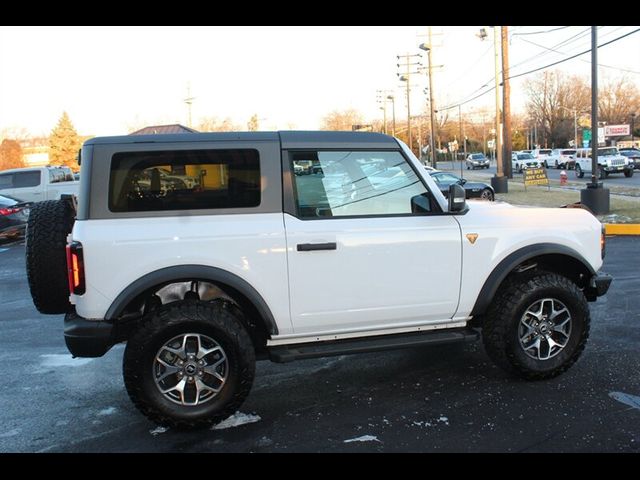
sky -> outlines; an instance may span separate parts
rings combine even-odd
[[[230,118],[244,129],[251,115],[257,114],[261,130],[320,128],[323,117],[332,110],[357,109],[369,120],[383,117],[375,98],[378,89],[396,92],[396,117],[407,118],[403,83],[398,80],[397,55],[423,53],[411,59],[427,64],[426,53],[418,49],[418,44],[426,41],[427,26],[379,27],[313,27],[0,27],[0,130],[23,128],[33,135],[48,135],[65,110],[81,135],[118,135],[146,125],[169,123],[188,124],[187,91],[191,91],[193,127],[204,117]],[[456,104],[488,89],[482,86],[494,84],[493,29],[487,26],[433,26],[432,30],[435,108]],[[589,27],[511,26],[509,55],[512,75],[540,67],[590,48]],[[640,31],[598,50],[601,77],[624,74],[640,85]],[[411,115],[426,111],[426,73],[412,74]],[[587,76],[591,74],[589,53],[554,68]],[[462,106],[464,115],[494,106],[495,95],[490,93]],[[521,83],[530,75],[512,81],[512,111],[523,111],[525,100]],[[600,44],[639,28],[602,26],[598,32]],[[476,34],[483,27],[490,36],[482,41]]]

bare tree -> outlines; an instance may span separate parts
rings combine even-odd
[[[538,144],[548,147],[558,147],[567,145],[569,140],[573,138],[573,116],[570,111],[576,110],[578,114],[589,109],[590,101],[590,88],[585,78],[574,76],[569,76],[559,71],[545,71],[536,77],[525,81],[524,88],[528,98],[527,105],[528,116],[538,132]]]
[[[352,126],[364,123],[363,117],[361,113],[354,109],[349,109],[340,111],[335,110],[326,115],[323,119],[321,130],[348,130],[352,130]]]
[[[197,127],[197,130],[201,132],[220,132],[237,131],[242,129],[236,124],[228,117],[220,121],[217,117],[203,117]]]
[[[628,76],[623,76],[608,81],[599,89],[598,96],[598,116],[600,120],[609,124],[624,124],[629,122],[631,113],[636,113],[640,111],[640,90],[637,84],[629,80]]]
[[[0,170],[15,168],[20,168],[25,166],[22,148],[17,140],[4,139],[0,145]]]

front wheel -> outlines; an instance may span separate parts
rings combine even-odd
[[[494,299],[488,311],[483,328],[483,340],[487,353],[496,364],[508,372],[529,380],[547,379],[560,375],[575,363],[583,351],[589,334],[590,314],[586,298],[577,285],[565,277],[554,273],[534,272],[512,279]]]
[[[575,173],[577,178],[582,178],[584,177],[584,173],[580,165],[576,163],[575,168]]]
[[[602,180],[607,178],[608,174],[609,173],[605,171],[604,168],[600,167],[598,169],[598,178]]]
[[[631,170],[625,170],[624,173],[625,177],[630,178],[628,177],[632,177],[634,172],[633,169],[629,169]]]
[[[187,300],[172,303],[162,307],[143,319],[143,323],[128,341],[124,355],[123,368],[125,386],[132,401],[139,410],[150,419],[160,425],[179,428],[200,428],[222,421],[238,409],[250,391],[255,371],[255,352],[250,338],[242,324],[242,312],[232,303],[220,300],[206,303],[197,301]]]

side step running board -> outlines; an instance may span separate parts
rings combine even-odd
[[[282,345],[269,348],[269,357],[272,362],[284,363],[296,360],[348,354],[361,353],[415,347],[431,344],[440,344],[469,341],[476,341],[479,337],[479,332],[469,328],[461,328],[448,330],[421,332],[417,332],[389,335],[313,343]]]

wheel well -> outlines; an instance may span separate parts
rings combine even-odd
[[[230,285],[223,282],[200,278],[185,278],[173,281],[167,281],[150,286],[136,296],[120,309],[121,313],[114,321],[116,326],[118,341],[126,341],[136,328],[143,316],[163,306],[173,302],[191,298],[205,302],[221,299],[235,304],[243,313],[242,322],[254,345],[256,356],[266,355],[266,342],[273,328],[273,320],[265,317],[247,295]]]
[[[477,299],[471,314],[474,318],[472,325],[477,326],[482,323],[482,318],[492,301],[496,293],[515,276],[529,272],[533,269],[541,271],[556,273],[565,277],[572,281],[581,289],[588,287],[589,281],[593,273],[589,268],[586,263],[571,255],[563,253],[544,253],[518,260],[517,255],[513,258],[508,257],[497,266],[485,282]]]

